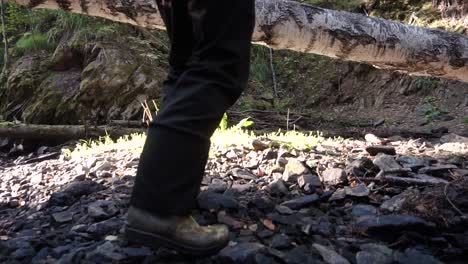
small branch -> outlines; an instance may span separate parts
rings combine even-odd
[[[296,123],[303,118],[303,116],[299,116],[298,118],[291,122],[291,124],[295,124]]]
[[[8,65],[9,60],[8,49],[8,40],[6,34],[5,23],[4,0],[1,0],[0,3],[0,15],[2,28],[2,32],[4,45],[4,61],[2,70],[0,76],[0,80],[3,79],[5,73],[6,73]]]
[[[269,48],[270,56],[270,67],[272,75],[273,89],[273,93],[275,98],[277,98],[278,94],[277,86],[276,75],[273,60],[273,49],[271,48]]]
[[[451,200],[448,196],[447,190],[449,186],[452,182],[449,182],[449,183],[445,185],[444,190],[444,194],[446,199],[449,203],[454,209],[455,210],[461,215],[459,216],[465,216],[465,214],[457,207],[456,206]]]
[[[114,126],[132,127],[140,127],[144,124],[140,121],[132,120],[110,120],[109,125]]]
[[[143,109],[144,112],[143,117],[143,122],[144,122],[148,125],[150,124],[148,123],[152,121],[152,116],[147,104],[145,100],[144,104],[142,101],[141,105]]]
[[[156,115],[159,111],[159,109],[155,101],[156,100],[152,100],[152,102],[155,108],[156,111]]]

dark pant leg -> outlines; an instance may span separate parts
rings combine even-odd
[[[186,69],[187,63],[192,54],[194,44],[194,40],[192,34],[192,25],[190,17],[187,10],[187,1],[175,1],[173,2],[165,0],[156,0],[160,14],[163,19],[166,26],[166,31],[168,35],[170,42],[169,64],[170,66],[169,72],[167,77],[163,84],[163,90],[164,98],[167,98],[169,93],[173,90],[177,81],[181,75]]]
[[[249,71],[250,42],[254,24],[254,0],[193,0],[188,2],[188,11],[191,20],[194,45],[192,56],[187,63],[187,68],[180,76],[169,92],[160,111],[149,129],[148,138],[141,157],[132,199],[132,205],[160,214],[188,214],[196,205],[196,201],[208,156],[210,138],[217,126],[223,114],[238,98],[246,85]],[[173,38],[172,45],[177,45],[177,39]]]

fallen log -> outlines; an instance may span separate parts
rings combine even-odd
[[[462,35],[448,32],[411,26],[396,22],[356,14],[347,12],[328,10],[290,1],[278,0],[256,0],[256,27],[253,38],[254,42],[262,43],[276,49],[288,49],[302,52],[318,54],[340,59],[371,64],[379,68],[396,70],[416,75],[423,75],[468,82],[468,38]],[[111,1],[91,0],[84,1],[78,0],[8,0],[32,8],[41,8],[61,10],[109,19],[152,29],[163,28],[163,23],[158,11],[155,1],[143,0],[115,0]]]
[[[108,126],[95,126],[73,125],[44,125],[24,124],[4,123],[0,123],[0,137],[4,137],[14,139],[36,139],[67,140],[89,138],[94,138],[108,135],[113,138],[117,138],[126,135],[145,132],[145,129],[131,128]]]
[[[110,126],[114,126],[125,127],[129,128],[130,127],[142,127],[146,125],[141,121],[129,120],[111,120],[109,123]]]

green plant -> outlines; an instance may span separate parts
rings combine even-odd
[[[43,34],[37,33],[33,34],[26,34],[16,42],[15,47],[18,53],[21,55],[28,53],[35,52],[42,50],[51,50],[53,49],[53,45],[49,42],[47,37]]]
[[[293,101],[293,98],[276,98],[278,99],[274,99],[274,110],[281,113],[287,112],[288,108],[292,105]]]
[[[223,118],[222,118],[218,127],[219,130],[223,131],[227,130],[228,126],[228,118],[227,113],[224,113]]]
[[[424,77],[416,77],[415,82],[415,84],[418,89],[418,90],[422,91],[427,94],[428,93],[429,93],[435,89],[436,89],[439,84],[439,81],[432,78]],[[433,96],[429,96],[427,97],[431,97]]]
[[[255,46],[252,48],[251,69],[251,80],[254,85],[260,88],[268,87],[271,81],[272,76],[270,67],[269,58],[268,48],[260,46]]]
[[[250,121],[250,117],[245,118],[240,121],[239,122],[238,124],[230,128],[228,128],[228,117],[227,113],[225,113],[222,118],[218,127],[218,131],[226,131],[229,129],[234,130],[238,130],[248,128],[255,124],[254,123],[251,119]]]
[[[250,121],[250,117],[246,117],[248,118],[245,118],[240,121],[239,122],[235,127],[234,125],[234,129],[243,129],[248,128],[254,125],[254,123],[251,119]]]
[[[431,104],[437,101],[437,98],[433,96],[427,96],[424,98],[424,102],[427,103]]]
[[[463,123],[466,124],[468,124],[468,117],[464,117],[463,119]]]
[[[437,118],[441,116],[444,113],[436,107],[433,107],[433,108],[425,112],[425,116],[428,120],[432,120]]]

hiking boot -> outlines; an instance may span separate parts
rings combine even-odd
[[[150,213],[144,210],[131,206],[128,211],[127,222],[127,227],[125,231],[127,238],[130,242],[155,248],[164,247],[172,249],[184,253],[199,255],[207,255],[214,254],[226,246],[229,240],[229,232],[227,227],[223,225],[207,226],[201,226],[190,216],[167,216],[161,217]]]

